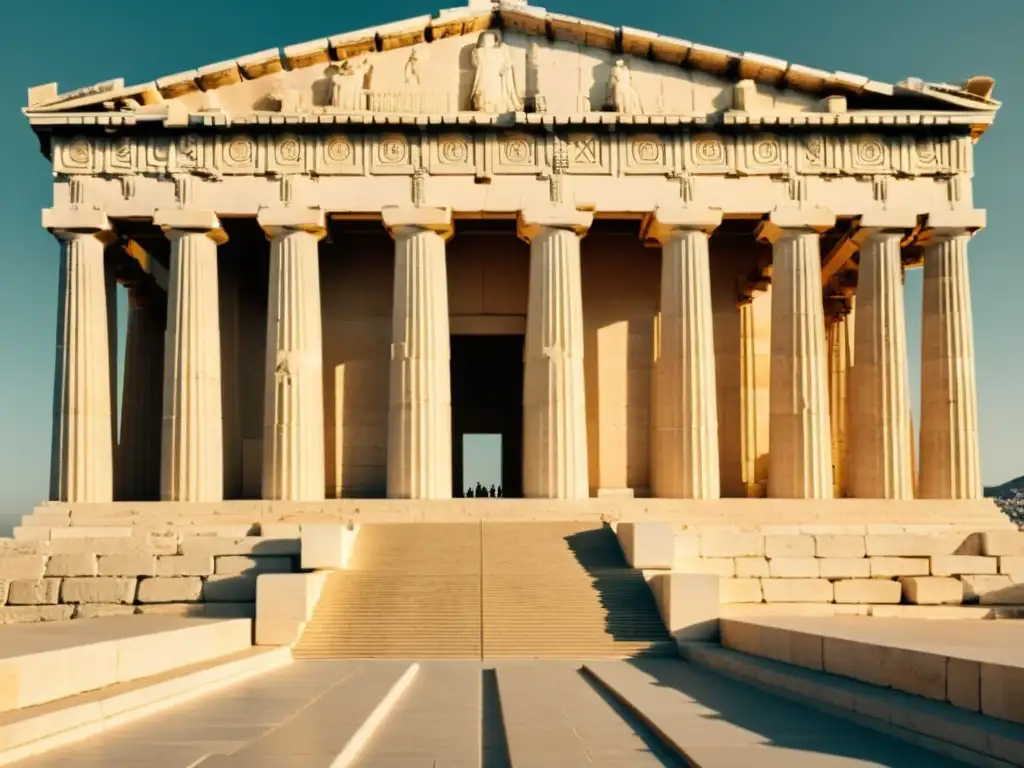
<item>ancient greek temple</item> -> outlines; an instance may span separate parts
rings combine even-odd
[[[990,77],[948,85],[909,79],[894,85],[548,12],[521,2],[470,6],[215,63],[132,87],[117,79],[63,94],[54,83],[32,88],[25,113],[54,169],[53,204],[41,216],[61,251],[50,499],[69,503],[268,501],[314,502],[338,498],[451,499],[463,490],[463,435],[500,434],[504,495],[538,499],[640,498],[913,499],[973,500],[982,497],[968,249],[986,219],[972,199],[973,150],[998,110]],[[903,289],[906,270],[924,269],[921,349],[908,348]],[[129,295],[121,413],[117,418],[116,290]],[[921,358],[920,424],[912,422],[908,360]]]

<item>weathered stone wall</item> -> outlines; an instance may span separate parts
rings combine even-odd
[[[249,535],[251,526],[241,525],[214,528],[155,531],[145,529],[97,528],[34,529],[41,539],[0,539],[0,624],[143,613],[150,613],[220,617],[254,617],[256,579],[259,574],[297,571],[300,548],[297,526],[279,529],[278,537]]]
[[[676,533],[673,572],[719,574],[722,603],[816,603],[844,605],[962,605],[1024,605],[1024,531],[965,532],[952,529],[915,532],[911,529],[873,532],[863,526],[806,526],[750,531],[717,528],[683,529]]]

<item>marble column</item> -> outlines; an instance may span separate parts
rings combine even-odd
[[[450,365],[450,337],[445,243],[453,233],[450,209],[424,206],[392,206],[382,210],[383,223],[395,241],[395,254],[387,464],[387,494],[389,498],[426,499],[451,499],[453,491]]]
[[[117,447],[115,492],[117,500],[136,500],[155,501],[160,499],[160,457],[162,414],[162,397],[166,319],[166,295],[150,281],[128,284],[128,308],[121,407],[120,435]]]
[[[199,502],[220,501],[223,497],[223,432],[220,339],[217,264],[217,247],[228,240],[215,213],[201,210],[164,210],[155,212],[154,223],[162,228],[171,242],[164,372],[161,460],[161,500]]]
[[[672,209],[658,207],[648,220],[643,238],[661,243],[662,255],[660,298],[660,352],[658,356],[656,398],[652,410],[654,434],[651,459],[656,468],[652,490],[654,497],[712,499],[720,497],[720,482],[717,403],[709,255],[709,236],[722,220],[722,211],[680,208]]]
[[[748,497],[756,497],[758,484],[757,471],[758,445],[758,427],[756,393],[756,382],[755,321],[752,295],[745,295],[738,301],[737,310],[739,317],[739,367],[740,389],[739,393],[741,476]]]
[[[320,209],[301,208],[261,209],[257,220],[270,239],[270,264],[267,317],[262,484],[262,499],[304,501],[324,500],[325,494],[324,413],[322,327],[318,242],[326,233],[324,213]]]
[[[580,241],[592,223],[594,214],[558,203],[541,205],[521,211],[518,218],[518,236],[530,244],[530,267],[524,369],[523,424],[523,491],[526,498],[581,499],[589,497],[588,458],[583,355],[584,343]]]
[[[985,226],[985,210],[931,214],[926,225],[923,291],[919,497],[931,499],[974,499],[982,497],[978,436],[977,396],[972,312],[967,260],[967,246],[973,232]]]
[[[892,210],[863,215],[858,225],[867,232],[860,250],[858,277],[854,364],[849,404],[851,434],[849,490],[852,498],[913,499],[909,382],[901,258],[901,240],[917,225],[916,215]]]
[[[774,210],[758,228],[758,237],[773,244],[771,334],[771,358],[769,442],[770,461],[767,496],[775,498],[806,498],[825,499],[833,497],[833,483],[827,375],[828,371],[821,283],[820,234],[835,224],[835,214],[820,208]]]
[[[831,307],[826,320],[826,341],[828,352],[828,373],[831,440],[831,450],[834,477],[833,484],[836,498],[849,496],[850,398],[850,380],[854,362],[855,314],[852,296],[848,304],[846,299],[833,300],[837,306]]]
[[[111,225],[106,215],[99,211],[82,209],[71,210],[47,209],[42,214],[43,226],[61,241],[60,289],[58,304],[50,490],[50,500],[77,503],[100,503],[113,501],[113,445],[111,423],[114,405],[111,399],[109,335],[104,256],[105,246],[114,240]]]

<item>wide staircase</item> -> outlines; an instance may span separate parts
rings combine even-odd
[[[295,658],[617,658],[676,655],[641,572],[628,568],[612,530],[589,523],[369,524],[361,529],[351,569],[331,575],[312,619],[294,650]]]

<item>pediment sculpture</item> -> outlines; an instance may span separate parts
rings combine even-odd
[[[608,94],[608,105],[616,112],[622,114],[639,115],[644,113],[639,95],[632,83],[631,72],[623,59],[617,59],[609,75]]]
[[[363,109],[362,94],[367,76],[372,65],[364,58],[357,61],[349,59],[344,60],[339,64],[331,78],[331,108],[344,111],[359,111]]]
[[[514,67],[510,51],[497,30],[487,30],[480,35],[477,45],[473,52],[473,60],[475,72],[471,93],[471,106],[473,110],[490,113],[517,112],[523,110],[523,102],[519,95],[515,82]]]

